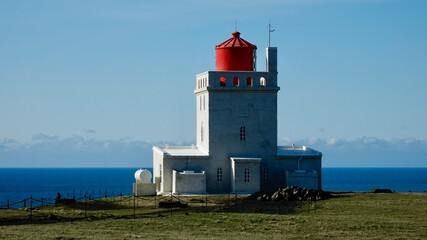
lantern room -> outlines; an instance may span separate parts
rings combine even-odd
[[[216,71],[255,71],[256,59],[256,46],[241,38],[240,37],[240,32],[233,32],[231,38],[218,45],[215,47],[216,53]]]

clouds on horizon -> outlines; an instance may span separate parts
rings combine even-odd
[[[125,139],[105,140],[79,136],[63,137],[40,133],[32,136],[31,141],[25,143],[9,138],[0,139],[0,167],[136,167],[152,167],[152,145],[189,145],[193,142],[149,142],[124,138]],[[279,145],[307,145],[323,153],[323,166],[328,167],[427,167],[427,140],[410,138],[392,139],[383,139],[372,137],[363,137],[354,139],[324,138],[310,137],[304,139],[292,140],[285,138],[279,139]]]
[[[293,143],[297,145],[307,145],[323,153],[323,165],[327,167],[427,167],[427,140],[423,139],[407,138],[402,138],[384,139],[373,137],[363,137],[355,139],[326,138],[308,137],[310,138],[301,139],[294,142],[288,139],[280,139],[278,144],[285,145],[289,145]]]

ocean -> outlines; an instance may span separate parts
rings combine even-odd
[[[9,199],[9,205],[31,197],[38,200],[39,205],[42,198],[47,202],[53,202],[58,191],[65,198],[73,198],[80,199],[85,195],[95,198],[107,197],[132,194],[132,184],[134,181],[134,174],[137,168],[35,168],[22,168],[18,169],[10,168],[4,168],[0,170],[0,208],[5,207]],[[387,188],[397,192],[427,192],[427,168],[322,168],[322,184],[323,190],[330,191],[348,191],[361,192],[368,191],[375,188]],[[20,207],[22,203],[17,204],[13,207]]]

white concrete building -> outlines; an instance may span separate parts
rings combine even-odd
[[[305,146],[297,146],[277,147],[277,94],[280,89],[278,85],[277,58],[277,48],[269,46],[266,50],[266,71],[255,71],[256,46],[240,38],[240,33],[234,32],[231,38],[216,47],[216,71],[207,71],[196,76],[196,87],[195,92],[197,104],[197,144],[190,146],[153,146],[153,167],[154,181],[157,193],[166,194],[172,192],[176,194],[231,193],[239,193],[270,192],[289,185],[295,185],[315,189],[321,189],[321,153]]]

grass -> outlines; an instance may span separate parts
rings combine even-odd
[[[154,207],[153,198],[146,198],[136,202],[135,216],[132,199],[121,200],[113,199],[91,202],[86,207],[81,203],[66,207],[45,207],[30,211],[21,209],[9,210],[0,210],[0,239],[193,239],[427,239],[427,193],[404,193],[382,194],[364,193],[341,193],[328,200],[319,201],[313,204],[295,202],[291,203],[281,202],[260,202],[250,199],[230,199],[226,196],[220,197],[209,197],[209,203],[205,202],[203,197],[182,198],[190,207],[181,209],[163,209]]]

